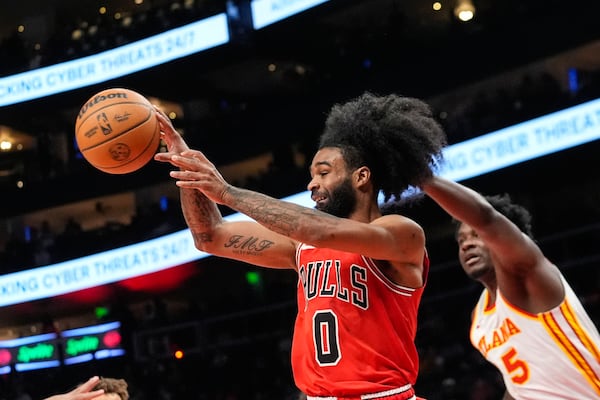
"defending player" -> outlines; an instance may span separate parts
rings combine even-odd
[[[547,259],[531,237],[530,214],[526,209],[511,202],[508,196],[484,196],[461,184],[439,177],[434,177],[422,186],[422,190],[459,222],[456,234],[460,262],[467,275],[483,284],[484,289],[473,312],[470,339],[475,348],[502,373],[507,392],[504,399],[541,400],[571,399],[576,400],[600,398],[600,335],[575,294],[558,268]]]

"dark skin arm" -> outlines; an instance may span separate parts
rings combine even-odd
[[[564,299],[564,291],[558,269],[546,258],[537,244],[508,219],[496,210],[477,192],[459,183],[453,182],[441,177],[434,177],[421,186],[424,192],[454,218],[472,227],[489,250],[494,264],[498,286],[508,301],[524,310],[534,313],[546,311],[558,305]]]
[[[193,237],[195,246],[200,250],[211,254],[244,261],[261,266],[275,268],[295,268],[295,242],[284,236],[269,230],[252,221],[228,222],[224,220],[216,203],[207,197],[200,191],[190,188],[180,187],[180,201],[184,217]],[[168,163],[181,168],[185,168],[185,164],[177,163],[177,157],[183,153],[189,152],[194,155],[183,138],[174,128],[169,119],[159,108],[155,107],[160,125],[162,138],[167,144],[168,152],[155,154],[155,160]]]
[[[323,212],[284,201],[256,192],[236,187],[227,183],[215,166],[199,151],[189,149],[177,131],[173,128],[168,119],[161,112],[159,119],[163,136],[169,147],[169,152],[156,154],[155,160],[170,163],[180,169],[170,173],[181,190],[181,200],[185,218],[193,234],[196,245],[199,249],[215,255],[231,258],[263,266],[279,268],[295,268],[295,256],[296,246],[300,241],[320,247],[327,247],[364,254],[378,260],[382,260],[401,272],[401,283],[414,287],[422,286],[422,267],[425,239],[421,227],[409,219],[398,215],[380,217],[367,223],[345,218],[338,218]],[[224,221],[216,204],[224,205],[250,217],[253,221],[233,222]],[[247,251],[234,246],[249,240],[259,244],[259,251]]]

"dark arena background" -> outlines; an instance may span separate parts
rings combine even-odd
[[[476,172],[455,178],[486,194],[506,192],[531,210],[537,242],[568,278],[597,325],[600,318],[600,169],[598,165],[600,129],[600,46],[599,1],[592,0],[556,1],[426,0],[115,0],[99,1],[1,0],[0,19],[0,400],[37,399],[65,391],[94,375],[126,378],[132,399],[287,400],[298,399],[289,364],[290,339],[295,315],[296,275],[291,271],[266,270],[193,252],[179,206],[178,192],[168,173],[170,167],[153,161],[134,173],[113,176],[94,169],[81,157],[74,141],[75,117],[86,98],[111,86],[137,90],[165,109],[191,146],[205,152],[232,183],[282,198],[305,192],[309,162],[329,107],[365,92],[404,94],[428,100],[447,132],[450,146],[469,146]],[[451,219],[427,199],[403,211],[425,227],[432,266],[421,308],[417,342],[422,363],[416,393],[431,400],[499,400],[504,390],[499,376],[468,343],[469,314],[482,288],[465,277],[458,263]],[[493,132],[499,135],[495,143],[479,147],[472,141]],[[474,19],[462,22],[454,10],[474,8]],[[536,141],[519,140],[533,122]],[[468,159],[451,158],[459,172]],[[546,151],[544,144],[553,141],[566,144]],[[511,159],[504,165],[490,166],[491,159]],[[513,159],[526,147],[533,156]]]

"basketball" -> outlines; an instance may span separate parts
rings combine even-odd
[[[77,116],[75,127],[75,136],[77,145],[84,158],[94,167],[104,172],[112,174],[125,174],[133,172],[141,168],[152,159],[160,144],[160,130],[154,107],[144,96],[130,89],[118,88],[111,88],[99,92],[90,97],[82,106]]]

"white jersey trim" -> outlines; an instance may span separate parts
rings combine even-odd
[[[411,389],[411,384],[408,384],[401,387],[380,392],[368,394],[361,395],[360,398],[362,400],[369,400],[382,398],[405,392]],[[307,400],[337,400],[339,397],[331,396],[327,397],[311,396],[307,396]],[[416,400],[416,396],[415,395],[405,400]]]

